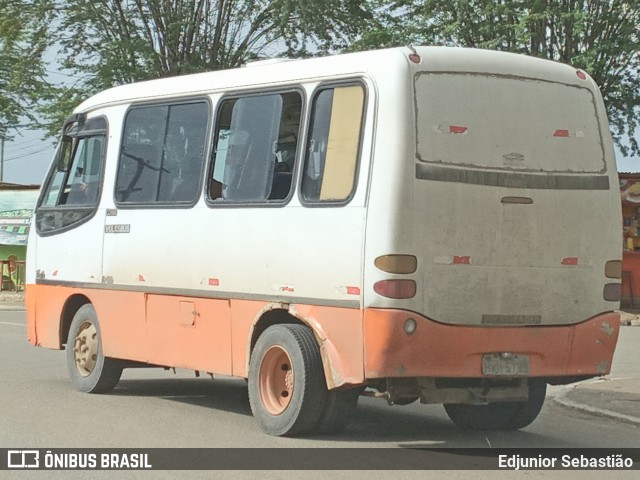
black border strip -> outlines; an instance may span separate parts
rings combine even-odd
[[[344,448],[106,448],[32,448],[0,449],[0,470],[181,470],[252,471],[295,470],[312,471],[335,470],[396,471],[417,470],[502,470],[506,471],[561,470],[603,470],[640,471],[640,448],[426,448],[422,446],[400,445],[400,448]]]
[[[180,296],[210,299],[266,301],[272,303],[298,304],[359,309],[361,301],[355,300],[320,299],[316,298],[261,294],[255,294],[242,292],[214,291],[202,289],[192,289],[130,285],[106,283],[96,283],[67,281],[44,279],[36,279],[36,285],[57,286],[75,288],[135,292],[163,295]]]
[[[415,179],[489,186],[511,188],[558,190],[610,190],[609,176],[604,175],[582,175],[530,174],[511,172],[483,171],[479,170],[454,168],[436,165],[416,163]]]

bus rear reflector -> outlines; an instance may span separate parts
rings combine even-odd
[[[453,256],[453,264],[470,265],[471,263],[471,257],[469,256]]]
[[[569,131],[570,130],[562,129],[556,129],[553,135],[555,137],[568,137],[570,136]]]
[[[620,279],[622,271],[622,262],[618,260],[613,260],[615,261],[610,261],[606,262],[605,267],[605,276],[608,278],[613,278]]]
[[[567,258],[563,258],[561,262],[562,265],[570,265],[574,266],[578,265],[578,258],[576,257],[565,257]]]
[[[397,279],[393,280],[385,280],[374,283],[374,291],[378,294],[385,297],[395,299],[406,299],[413,298],[416,293],[416,283],[412,280],[402,280]]]
[[[463,126],[459,126],[451,125],[449,128],[449,133],[454,134],[463,134],[467,132],[468,128]]]
[[[417,257],[410,255],[391,254],[378,257],[375,260],[375,266],[386,273],[403,274],[407,274],[414,273],[417,268]]]
[[[614,302],[620,301],[620,295],[621,291],[620,284],[616,283],[615,284],[605,284],[604,289],[603,295],[605,301],[616,301]]]

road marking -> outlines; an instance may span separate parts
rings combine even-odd
[[[26,326],[26,324],[22,323],[4,322],[0,322],[0,325],[18,326]]]

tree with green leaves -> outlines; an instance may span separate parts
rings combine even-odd
[[[62,68],[73,75],[86,80],[60,90],[59,101],[47,108],[46,113],[54,125],[59,125],[71,106],[84,97],[103,89],[130,82],[189,73],[237,67],[251,60],[282,55],[307,56],[311,47],[316,51],[334,51],[344,48],[370,15],[365,0],[301,0],[68,0],[57,5],[59,14],[55,38],[62,47]]]
[[[42,57],[49,43],[48,29],[51,16],[51,6],[47,1],[0,0],[0,137],[10,139],[19,124],[36,124],[35,107],[49,92]]]
[[[492,49],[519,53],[567,63],[587,71],[600,86],[607,108],[613,136],[623,154],[640,154],[639,138],[636,134],[640,122],[640,0],[402,0],[386,1],[376,0],[376,24],[371,26],[352,47],[356,49],[407,44],[434,44]]]

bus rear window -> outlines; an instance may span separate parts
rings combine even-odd
[[[456,166],[537,172],[602,173],[606,171],[602,142],[594,98],[590,90],[575,86],[538,80],[475,74],[421,73],[415,77],[417,140],[417,157],[425,162]]]

